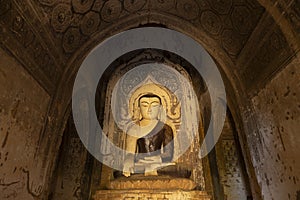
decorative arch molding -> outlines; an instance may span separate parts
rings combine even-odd
[[[137,102],[140,96],[152,92],[160,96],[164,110],[162,120],[172,128],[175,137],[174,142],[176,151],[174,153],[175,161],[187,167],[193,169],[193,177],[200,188],[205,188],[205,183],[203,173],[203,166],[198,157],[200,142],[200,138],[204,137],[202,122],[198,114],[192,112],[191,107],[195,110],[200,108],[191,106],[192,103],[196,103],[197,97],[192,95],[192,87],[188,87],[192,82],[191,77],[183,67],[175,63],[156,50],[151,49],[145,50],[137,50],[132,58],[126,54],[120,57],[120,60],[125,60],[124,63],[114,62],[108,67],[115,69],[102,75],[105,77],[110,77],[107,86],[97,88],[97,93],[103,94],[102,99],[105,95],[105,101],[102,102],[104,108],[100,112],[100,116],[103,115],[103,129],[107,136],[117,146],[124,148],[124,143],[126,136],[124,133],[128,126],[134,124],[135,118],[131,116],[135,114],[132,110],[137,111]],[[182,135],[185,135],[192,143],[186,150],[182,151],[185,145],[179,143]],[[104,78],[99,81],[99,86],[108,80]],[[173,79],[163,80],[164,75],[167,75]],[[154,60],[144,58],[148,56],[158,58]],[[198,168],[191,165],[195,164],[191,160],[198,164]],[[119,110],[114,113],[114,106]],[[133,83],[127,80],[137,80]],[[142,71],[138,68],[145,66]],[[184,104],[181,109],[180,102]],[[118,103],[113,100],[119,99]],[[106,149],[104,143],[102,148]],[[189,114],[190,118],[185,117]],[[193,133],[199,133],[193,136]],[[165,60],[160,59],[165,57]]]
[[[236,120],[234,121],[243,121],[241,115],[238,113],[243,113],[243,108],[240,107],[241,103],[250,102],[246,95],[246,90],[241,83],[241,81],[234,70],[235,65],[232,59],[217,41],[208,36],[208,35],[203,29],[199,29],[192,24],[183,19],[163,12],[151,11],[152,12],[139,13],[122,19],[108,27],[107,29],[99,31],[93,35],[93,37],[85,43],[72,55],[67,64],[56,91],[50,110],[50,117],[57,119],[47,124],[46,130],[46,134],[51,134],[52,130],[66,123],[67,116],[63,120],[63,115],[70,104],[73,84],[77,72],[84,59],[93,48],[107,38],[122,31],[143,26],[148,24],[161,26],[181,32],[191,37],[203,46],[210,54],[213,57],[219,68],[223,77],[227,91],[227,92],[233,95],[228,97],[229,107],[237,111],[232,113]],[[51,174],[53,169],[51,167],[45,171],[46,176]],[[62,129],[59,134],[55,136],[57,142],[57,137],[60,137],[63,131]],[[55,146],[56,145],[52,144],[54,154],[58,149],[55,150]],[[254,173],[253,176],[249,176],[255,181]],[[244,135],[243,130],[239,135]],[[242,144],[247,144],[244,140]],[[251,163],[251,160],[246,163]],[[45,144],[48,141],[44,141]],[[256,185],[257,183],[252,183]]]
[[[203,29],[199,29],[186,21],[182,19],[165,13],[152,11],[147,13],[142,13],[122,19],[105,30],[102,30],[98,32],[79,49],[76,51],[67,64],[59,85],[58,86],[58,91],[62,89],[70,92],[73,84],[65,84],[68,83],[72,83],[80,66],[84,59],[92,49],[107,38],[114,35],[126,30],[140,27],[149,24],[150,27],[155,25],[181,32],[187,35],[195,40],[204,47],[218,64],[220,72],[225,78],[225,82],[229,80],[231,84],[235,82],[239,79],[233,70],[235,65],[233,61],[217,42],[213,39],[209,37]],[[68,85],[68,89],[63,86]]]
[[[187,35],[194,39],[206,49],[215,61],[218,66],[226,87],[226,92],[234,95],[230,96],[228,102],[229,106],[232,110],[241,109],[236,105],[241,105],[241,102],[247,102],[248,98],[245,96],[246,90],[241,83],[241,80],[233,70],[235,65],[234,63],[228,55],[217,42],[209,37],[204,30],[198,29],[191,24],[187,25],[188,22],[179,18],[175,18],[171,15],[159,12],[151,12],[134,16],[121,20],[106,30],[101,31],[88,41],[82,48],[75,52],[67,66],[60,83],[58,87],[58,93],[63,94],[62,98],[66,98],[65,101],[70,102],[71,100],[72,84],[79,68],[84,59],[91,50],[96,46],[107,38],[120,32],[130,29],[149,24],[152,25],[164,26],[167,28],[178,31]],[[235,91],[244,91],[239,93]]]

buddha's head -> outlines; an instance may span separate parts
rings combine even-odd
[[[140,112],[142,117],[142,119],[151,120],[159,119],[158,118],[158,117],[160,113],[161,104],[161,100],[160,97],[154,94],[146,94],[148,95],[144,95],[139,98],[138,104],[140,108]]]

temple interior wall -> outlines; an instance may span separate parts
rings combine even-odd
[[[299,152],[298,147],[300,143],[299,135],[300,125],[300,106],[299,102],[300,92],[300,62],[299,53],[288,66],[277,74],[271,81],[254,96],[251,99],[254,109],[253,118],[256,118],[256,125],[248,124],[249,128],[247,135],[249,143],[249,149],[251,150],[253,163],[258,179],[260,185],[262,189],[262,194],[265,199],[300,199],[300,193],[299,187],[300,183],[300,171]],[[249,127],[256,126],[252,131]]]
[[[21,64],[8,54],[0,47],[0,89],[1,93],[0,98],[0,139],[1,143],[0,150],[0,199],[25,199],[32,200],[42,192],[42,187],[40,180],[40,171],[37,167],[41,168],[44,166],[36,166],[36,155],[38,151],[41,137],[47,137],[42,135],[45,122],[47,117],[48,107],[50,100],[50,96],[29,73],[25,70]]]

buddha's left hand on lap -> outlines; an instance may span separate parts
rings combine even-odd
[[[162,160],[160,156],[150,156],[148,157],[144,157],[144,159],[141,159],[137,161],[140,163],[150,164],[155,163],[162,163]]]

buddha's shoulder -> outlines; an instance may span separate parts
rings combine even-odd
[[[163,127],[165,130],[169,130],[172,131],[172,130],[171,126],[166,123],[160,122],[163,123]]]
[[[128,125],[126,131],[126,133],[130,133],[138,131],[138,127],[139,127],[136,123],[132,123]]]

